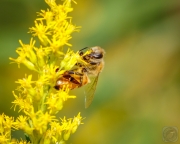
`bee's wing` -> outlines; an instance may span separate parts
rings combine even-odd
[[[92,102],[93,100],[96,88],[99,76],[99,73],[98,75],[92,78],[91,77],[91,81],[87,86],[86,84],[85,91],[85,108],[88,108]]]

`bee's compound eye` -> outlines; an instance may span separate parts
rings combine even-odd
[[[96,59],[100,59],[104,56],[103,55],[102,53],[93,53],[92,52],[91,57]]]
[[[100,59],[104,56],[102,55],[104,54],[100,53],[97,55],[96,56],[97,59]]]

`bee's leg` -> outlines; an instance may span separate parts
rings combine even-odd
[[[92,59],[94,58],[95,59],[99,59],[103,58],[103,54],[101,53],[96,53],[94,52],[89,55]]]
[[[83,73],[88,71],[88,69],[84,67],[82,70],[82,74]]]
[[[74,65],[81,67],[82,67],[82,64],[81,63],[77,63]]]
[[[57,72],[59,71],[59,68],[58,68],[54,71]]]

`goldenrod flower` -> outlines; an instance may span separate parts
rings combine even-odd
[[[54,114],[58,113],[63,107],[63,103],[69,98],[76,98],[76,96],[69,96],[69,89],[66,87],[58,91],[56,92],[58,93],[53,94],[53,92],[47,100],[46,105],[47,103],[47,108],[49,111],[49,113]]]
[[[16,129],[20,129],[24,131],[24,132],[30,136],[34,135],[33,134],[33,132],[34,128],[30,126],[29,122],[28,124],[29,117],[20,115],[17,119],[15,123],[16,125]]]
[[[49,144],[53,143],[64,144],[69,138],[71,134],[75,132],[80,124],[82,124],[82,118],[79,112],[76,117],[68,119],[65,117],[58,120],[55,115],[63,108],[64,102],[70,98],[77,98],[73,95],[69,95],[70,90],[68,85],[64,86],[60,90],[56,90],[54,87],[58,78],[60,78],[66,71],[70,70],[78,63],[82,63],[86,66],[86,62],[80,57],[79,52],[75,52],[69,48],[73,45],[69,43],[72,33],[79,30],[80,27],[75,26],[72,22],[72,18],[68,16],[69,12],[73,11],[72,2],[77,3],[72,0],[64,0],[63,5],[58,5],[55,0],[44,0],[49,5],[50,9],[38,11],[38,18],[34,22],[34,26],[29,29],[29,33],[31,33],[33,37],[37,37],[40,42],[39,46],[32,37],[29,44],[25,44],[19,39],[20,47],[16,51],[19,57],[9,59],[18,64],[18,68],[22,63],[29,69],[37,73],[37,75],[30,74],[21,79],[19,79],[15,82],[19,85],[16,90],[16,95],[14,91],[13,92],[15,99],[13,102],[15,111],[17,107],[23,114],[23,115],[18,116],[15,122],[13,118],[2,115],[0,117],[0,143],[23,144],[31,143],[36,144]],[[23,130],[29,140],[28,141],[18,140],[11,140],[11,128]],[[64,52],[65,46],[67,48]]]
[[[15,128],[14,118],[12,117],[7,116],[3,114],[1,114],[0,117],[0,143],[4,144],[9,143],[10,143],[11,139],[11,128]]]
[[[80,113],[77,113],[79,114],[75,117],[73,118],[75,119],[70,119],[66,120],[65,116],[62,120],[61,118],[62,122],[62,128],[64,132],[63,138],[65,139],[63,140],[68,140],[70,136],[71,133],[74,133],[79,125],[83,123],[81,123],[82,117],[81,118]]]
[[[19,44],[20,43],[22,47],[17,48],[16,52],[20,55],[19,56],[17,59],[11,58],[9,59],[12,60],[18,64],[18,66],[22,63],[30,69],[33,70],[37,71],[36,66],[36,60],[37,62],[36,53],[35,55],[33,48],[34,48],[35,40],[34,42],[32,38],[30,41],[30,44],[23,44],[21,40],[19,40]]]

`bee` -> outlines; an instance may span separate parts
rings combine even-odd
[[[99,75],[102,71],[104,66],[104,59],[103,59],[105,52],[101,47],[95,46],[84,52],[88,47],[86,47],[78,51],[80,57],[88,64],[76,63],[76,67],[74,69],[67,71],[59,78],[58,78],[54,87],[54,88],[58,90],[63,88],[64,86],[68,86],[71,90],[77,88],[81,87],[87,84],[89,84],[85,91],[85,108],[88,108],[92,102],[96,88],[98,80]]]

